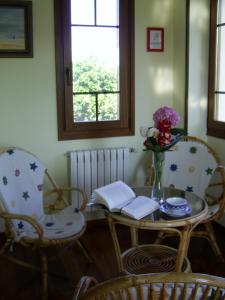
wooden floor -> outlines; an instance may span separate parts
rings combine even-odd
[[[49,268],[50,275],[49,278],[49,299],[60,300],[67,300],[71,299],[74,287],[82,275],[88,275],[95,276],[99,282],[117,276],[116,261],[112,241],[107,225],[104,226],[90,226],[82,238],[82,242],[91,253],[93,261],[93,264],[88,264],[82,252],[76,244],[62,252],[59,258],[51,262]],[[0,300],[34,300],[41,299],[41,291],[42,289],[40,276],[36,273],[1,259],[0,262]],[[189,258],[191,262],[193,272],[207,273],[225,277],[225,263],[221,263],[217,262],[211,249],[207,241],[200,239],[192,239],[189,254]],[[215,231],[220,246],[225,258],[225,229],[218,224],[214,224]],[[129,237],[129,233],[125,227],[119,227],[119,233],[122,249],[128,247],[130,242]],[[37,253],[35,253],[31,256],[27,249],[16,248],[15,253],[22,258],[38,262]],[[140,241],[143,243],[151,243],[154,239],[155,233],[151,231],[140,231]],[[170,246],[176,246],[177,242],[174,238],[166,241]],[[4,241],[4,236],[0,236],[0,243]],[[56,254],[55,250],[51,249],[50,252]]]

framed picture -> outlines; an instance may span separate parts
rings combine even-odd
[[[160,51],[164,51],[164,28],[148,27],[147,30],[147,51],[154,51],[158,52]]]
[[[0,57],[33,57],[33,40],[32,31],[33,33],[32,24],[32,1],[10,1],[12,0],[4,1],[0,1]]]

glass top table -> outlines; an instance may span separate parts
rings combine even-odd
[[[162,221],[169,222],[171,221],[180,223],[184,222],[188,220],[191,222],[196,222],[197,219],[202,219],[202,216],[206,214],[208,210],[208,208],[207,204],[204,199],[201,198],[194,194],[195,193],[180,190],[173,188],[164,188],[164,199],[166,199],[170,197],[181,197],[186,199],[187,201],[188,207],[190,207],[191,211],[187,214],[183,216],[173,216],[168,215],[160,210],[160,209],[149,215],[144,218],[140,219],[145,221],[150,220],[164,222]],[[142,195],[150,197],[151,193],[151,187],[137,187],[133,188],[134,192],[138,195]]]
[[[204,218],[207,214],[208,210],[207,202],[193,193],[172,188],[164,188],[164,199],[171,197],[182,197],[186,199],[189,207],[191,208],[191,213],[181,217],[170,217],[159,209],[153,213],[139,220],[134,219],[119,213],[106,212],[107,217],[115,248],[119,270],[121,272],[123,272],[122,254],[120,250],[116,229],[116,224],[121,224],[130,227],[132,247],[138,246],[138,229],[158,230],[169,231],[167,232],[177,234],[180,238],[175,268],[175,271],[182,271],[182,266],[188,251],[191,233],[194,229]],[[133,188],[134,192],[138,195],[151,196],[151,188],[146,186],[147,187],[137,187]]]

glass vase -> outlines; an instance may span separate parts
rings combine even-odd
[[[162,182],[163,171],[165,158],[165,152],[153,152],[153,159],[152,157],[153,162],[154,174],[154,179],[152,189],[151,198],[152,198],[161,204],[164,200],[163,201],[164,196],[163,198],[164,191]]]

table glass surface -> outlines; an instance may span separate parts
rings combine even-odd
[[[138,221],[155,220],[153,221],[162,220],[174,220],[178,219],[181,220],[192,218],[202,214],[202,212],[206,210],[207,209],[207,205],[205,201],[201,198],[194,194],[194,193],[176,189],[174,188],[164,188],[164,200],[170,197],[181,197],[186,199],[189,207],[191,208],[191,212],[188,214],[184,216],[178,217],[172,217],[163,212],[158,209],[153,213],[145,217]],[[151,195],[151,187],[134,187],[133,189],[137,196],[138,195],[142,195],[150,197]]]

